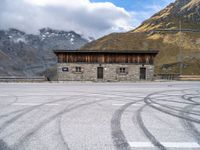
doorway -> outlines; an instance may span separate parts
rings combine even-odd
[[[146,80],[146,68],[142,67],[140,69],[140,80]]]
[[[103,67],[98,67],[97,70],[97,79],[103,79]]]

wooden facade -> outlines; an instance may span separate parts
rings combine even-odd
[[[81,51],[73,50],[75,51],[69,50],[67,51],[57,50],[55,51],[54,51],[58,58],[58,63],[97,63],[102,64],[109,63],[107,64],[118,63],[124,63],[143,64],[151,64],[151,66],[154,62],[154,59],[158,52],[156,51],[113,51]]]

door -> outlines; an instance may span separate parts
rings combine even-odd
[[[140,79],[142,80],[146,80],[146,68],[142,67],[144,68],[140,68]]]
[[[99,79],[103,79],[103,67],[98,67],[97,70],[97,78]]]

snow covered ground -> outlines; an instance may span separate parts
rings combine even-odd
[[[171,150],[184,149],[189,150],[196,149],[200,149],[200,82],[160,82],[128,83],[85,83],[73,82],[71,83],[0,83],[0,150],[115,150],[133,150],[131,149],[142,150],[167,149]]]

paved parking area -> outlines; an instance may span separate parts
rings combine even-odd
[[[182,149],[187,150],[200,149],[200,82],[155,82],[133,83],[84,83],[73,82],[69,83],[0,83],[0,150],[135,150],[153,150],[159,149],[163,150],[167,149],[172,150]]]

